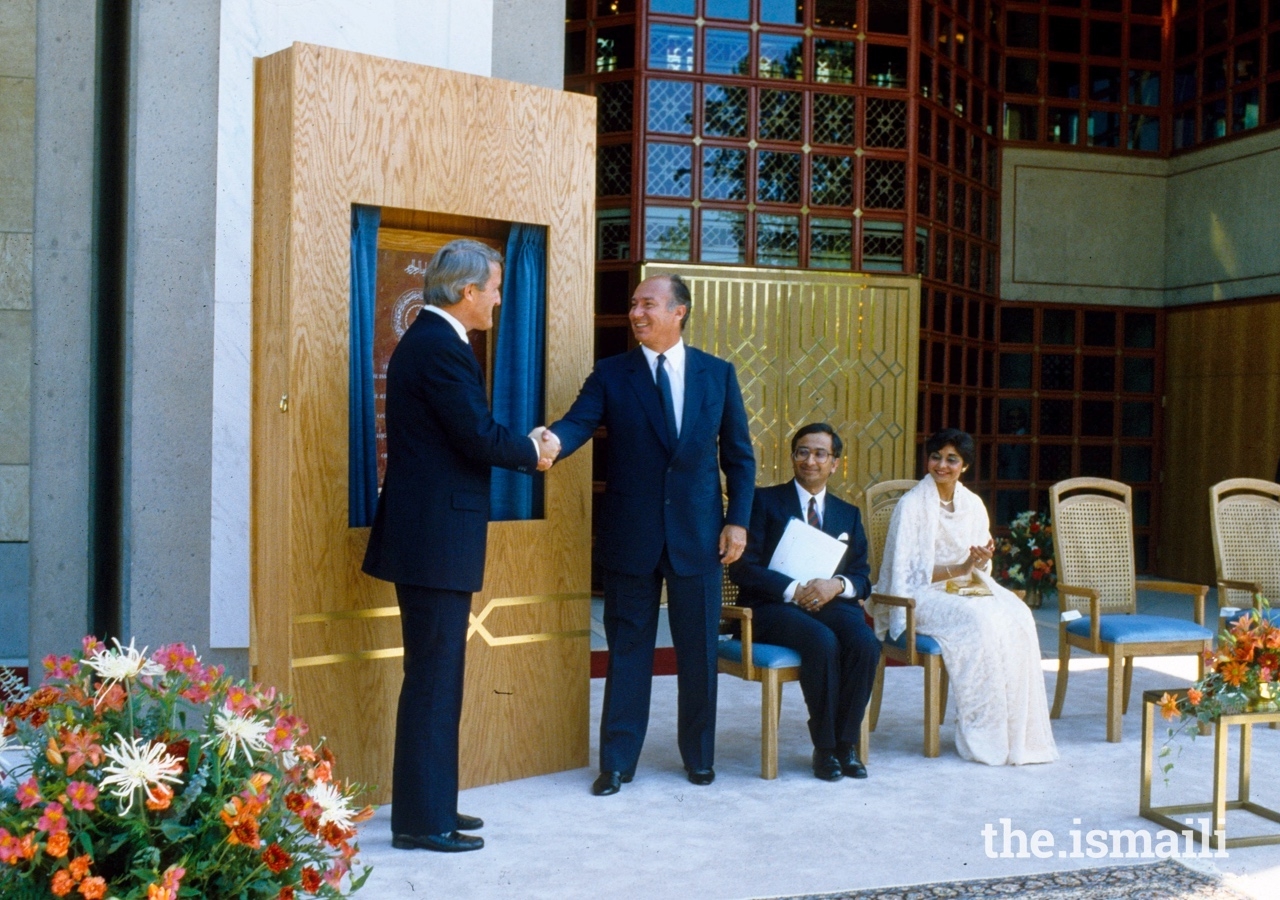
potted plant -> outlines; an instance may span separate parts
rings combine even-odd
[[[1051,591],[1056,584],[1056,574],[1054,564],[1053,529],[1049,517],[1033,511],[1024,511],[1010,522],[1008,535],[998,540],[994,562],[994,577],[1006,586],[1025,590],[1025,601],[1033,608],[1040,608],[1044,593]]]

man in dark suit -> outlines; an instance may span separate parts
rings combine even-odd
[[[792,440],[793,481],[755,491],[747,546],[742,558],[729,569],[730,577],[741,587],[739,603],[753,608],[754,639],[795,649],[801,656],[801,687],[810,714],[809,727],[814,746],[813,771],[817,778],[834,781],[846,776],[865,779],[867,773],[855,747],[878,664],[880,644],[865,619],[860,601],[871,595],[866,539],[858,509],[826,491],[826,483],[838,464],[843,448],[841,439],[828,423],[811,423],[798,430]],[[833,577],[799,582],[767,567],[791,519],[800,519],[849,545]]]
[[[597,795],[613,794],[633,777],[647,728],[660,591],[666,582],[669,619],[678,666],[678,745],[690,782],[705,786],[713,781],[717,670],[716,655],[721,597],[721,566],[737,559],[744,548],[755,475],[755,462],[742,398],[733,365],[684,344],[681,335],[692,304],[688,287],[679,276],[663,276],[642,281],[632,297],[629,318],[639,348],[599,361],[568,413],[549,428],[568,455],[584,444],[600,424],[607,426],[607,484],[597,523],[596,549],[605,587],[604,623],[610,652],[601,725],[600,773],[591,790]],[[720,471],[727,481],[728,511],[721,500]]]
[[[403,631],[404,675],[398,708],[393,775],[392,814],[393,846],[399,849],[422,848],[450,852],[480,849],[484,839],[458,832],[482,827],[481,819],[457,813],[458,751],[466,637],[472,594],[483,586],[492,465],[524,472],[549,467],[557,446],[538,429],[528,437],[513,433],[492,419],[480,369],[467,338],[467,331],[491,329],[502,277],[502,256],[479,241],[458,240],[440,249],[426,268],[423,309],[398,344],[389,361],[386,392],[387,466],[363,568],[369,575],[395,583]]]

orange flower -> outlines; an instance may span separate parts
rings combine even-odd
[[[1247,666],[1242,662],[1232,660],[1228,660],[1221,664],[1220,672],[1225,683],[1231,686],[1240,686],[1247,677],[1248,671]]]
[[[1168,692],[1164,692],[1159,702],[1162,716],[1166,719],[1171,719],[1178,715],[1179,711],[1176,698]]]
[[[68,871],[63,868],[54,873],[51,883],[51,892],[56,896],[62,897],[70,893],[73,888],[75,883]]]
[[[276,900],[294,900],[295,894],[294,888],[287,885],[281,888]]]
[[[304,891],[311,893],[316,893],[319,889],[321,885],[321,878],[319,872],[313,867],[308,866],[303,868],[301,875],[301,885]]]
[[[241,797],[233,797],[223,808],[220,815],[229,832],[227,842],[233,845],[240,844],[256,850],[261,843],[256,815],[258,809],[257,804],[251,801],[247,802]]]
[[[91,731],[86,731],[78,728],[73,730],[62,729],[59,734],[61,753],[65,755],[68,776],[73,775],[86,762],[95,766],[99,765],[103,758],[103,749],[96,741],[96,735]]]
[[[263,861],[271,872],[278,874],[292,865],[292,858],[278,843],[271,843],[262,855]]]
[[[118,683],[114,683],[104,692],[100,691],[96,702],[99,707],[118,712],[122,710],[127,697],[125,690]]]
[[[105,879],[99,876],[95,876],[86,879],[80,883],[78,890],[86,900],[101,900],[105,897],[107,885]]]
[[[1190,703],[1194,706],[1198,706],[1203,698],[1203,692],[1193,687],[1190,687],[1187,692],[1187,697]]]
[[[45,685],[41,687],[34,692],[28,700],[31,705],[36,708],[45,708],[50,706],[57,702],[62,696],[62,692],[57,688]]]
[[[154,801],[149,796],[145,801],[146,808],[153,811],[161,811],[169,808],[175,792],[168,785],[162,784],[157,784],[152,788],[156,798]]]
[[[46,846],[46,852],[51,856],[57,858],[65,857],[69,849],[70,841],[69,833],[65,831],[61,831],[49,836]]]
[[[69,870],[73,878],[76,882],[80,882],[88,873],[92,861],[90,856],[86,855],[82,855],[73,859],[69,865]]]

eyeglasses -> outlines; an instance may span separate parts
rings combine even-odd
[[[811,458],[819,463],[824,463],[835,455],[824,449],[811,450],[805,447],[801,447],[792,452],[793,458],[800,461],[806,461]]]

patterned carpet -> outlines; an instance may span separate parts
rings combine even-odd
[[[1074,870],[1017,877],[948,882],[810,895],[795,895],[772,900],[945,900],[978,900],[982,898],[1018,898],[1022,900],[1064,900],[1078,898],[1089,900],[1247,900],[1247,896],[1226,886],[1216,877],[1193,870],[1173,861],[1166,860],[1149,864]]]

